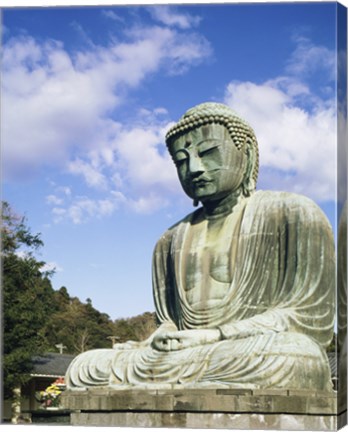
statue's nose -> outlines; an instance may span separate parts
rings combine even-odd
[[[202,161],[200,157],[195,155],[191,155],[189,161],[189,169],[191,174],[195,175],[200,174],[204,172],[204,167]]]

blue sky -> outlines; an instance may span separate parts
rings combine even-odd
[[[154,310],[151,285],[151,258],[156,241],[165,230],[192,210],[192,204],[181,190],[171,161],[164,144],[165,131],[189,108],[204,101],[226,102],[253,126],[259,141],[261,166],[258,188],[297,192],[311,197],[323,208],[333,225],[335,217],[336,149],[336,72],[335,3],[219,4],[217,5],[79,7],[6,9],[3,14],[2,123],[3,199],[8,200],[17,213],[26,215],[33,232],[40,232],[45,245],[40,257],[57,270],[52,280],[54,288],[67,287],[69,292],[84,301],[91,297],[94,306],[114,319]]]

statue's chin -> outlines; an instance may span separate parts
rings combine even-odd
[[[193,199],[202,202],[203,205],[213,205],[211,206],[217,205],[222,201],[230,196],[233,198],[235,192],[236,191],[233,190],[225,192],[208,194],[204,195],[201,195],[201,196],[197,194]]]

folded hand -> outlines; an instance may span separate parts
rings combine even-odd
[[[189,348],[195,346],[207,344],[216,342],[220,340],[220,331],[216,329],[206,329],[204,330],[188,330],[168,332],[164,332],[156,335],[153,339],[152,343],[152,347],[160,351],[174,351]]]

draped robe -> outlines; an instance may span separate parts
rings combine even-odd
[[[197,251],[193,245],[197,240],[195,232],[203,232],[208,221],[202,209],[198,209],[166,232],[157,243],[153,258],[153,285],[156,313],[161,329],[176,328],[180,330],[199,329],[220,329],[221,341],[168,352],[159,351],[151,346],[151,338],[146,342],[115,345],[114,349],[91,350],[78,356],[72,363],[67,373],[67,386],[72,389],[96,386],[152,388],[193,387],[274,388],[331,390],[330,369],[325,350],[332,338],[334,317],[335,262],[332,230],[326,218],[316,204],[302,196],[281,192],[258,191],[245,200],[237,220],[231,213],[223,222],[224,236],[221,253],[229,256],[230,280],[224,283],[223,296],[210,297],[203,292],[201,300],[197,302],[190,301],[188,284],[200,283],[203,291],[208,287],[218,291],[219,281],[212,281],[210,273],[188,278],[191,259],[204,259],[205,244]]]

